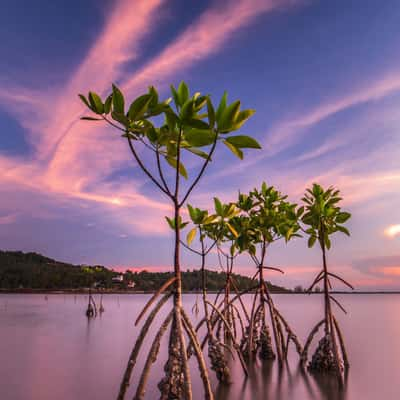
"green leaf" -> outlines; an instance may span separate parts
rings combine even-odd
[[[193,118],[186,121],[185,125],[192,128],[204,130],[208,130],[210,129],[209,124],[206,123],[206,122],[199,119],[195,119]]]
[[[187,244],[190,245],[195,237],[197,232],[197,228],[192,228],[187,235]]]
[[[166,161],[176,170],[177,166],[177,159],[169,156],[165,156]],[[180,161],[179,166],[179,172],[186,180],[188,177],[187,172],[183,164]]]
[[[184,120],[186,121],[190,119],[192,119],[194,112],[194,102],[192,99],[188,99],[182,106],[180,113],[180,117],[182,121]]]
[[[226,225],[231,232],[235,237],[236,239],[239,236],[238,233],[229,222],[226,222]]]
[[[112,98],[112,94],[110,94],[107,98],[104,104],[104,112],[105,114],[109,114],[111,110]]]
[[[152,101],[152,96],[149,94],[144,94],[133,101],[129,108],[128,115],[131,120],[137,120],[141,119],[147,110],[151,101]]]
[[[185,132],[185,139],[191,146],[196,147],[200,147],[209,145],[213,143],[215,139],[215,133],[209,130],[193,129],[192,129]]]
[[[249,110],[244,110],[239,112],[232,126],[231,125],[231,130],[237,130],[242,127],[245,122],[255,113],[255,110],[251,109],[247,109]]]
[[[165,220],[166,219],[168,224],[170,227],[170,228],[174,230],[175,228],[175,219],[170,219],[169,217],[165,216]]]
[[[150,128],[146,130],[146,135],[150,141],[154,143],[157,142],[158,136],[157,130],[153,127],[150,127]]]
[[[243,152],[238,148],[232,144],[228,142],[225,140],[223,140],[223,143],[230,149],[232,153],[238,157],[238,158],[242,160],[243,158]]]
[[[310,238],[308,240],[308,246],[309,248],[313,247],[316,241],[317,237],[315,236],[310,236]]]
[[[304,206],[301,206],[297,211],[297,218],[299,218],[303,215],[305,207],[304,209]]]
[[[215,118],[216,118],[216,121],[219,121],[226,107],[227,101],[227,92],[225,91],[222,97],[219,105],[217,110]]]
[[[86,116],[84,116],[80,118],[81,120],[96,121],[100,121],[104,120],[102,118],[98,118]]]
[[[207,95],[207,112],[209,124],[210,127],[213,128],[216,120],[215,111],[212,103],[210,98]]]
[[[124,110],[125,104],[124,96],[117,86],[113,84],[112,87],[113,93],[112,97],[113,111],[119,114],[125,114]]]
[[[172,95],[173,95],[174,102],[177,108],[181,107],[180,106],[180,103],[178,93],[173,85],[170,86],[170,87]]]
[[[239,100],[237,100],[227,107],[225,109],[219,119],[217,118],[218,125],[218,129],[222,132],[226,132],[229,131],[235,120],[239,112],[240,108],[240,104],[241,104]]]
[[[153,108],[157,106],[158,104],[159,98],[158,93],[154,86],[150,86],[149,89],[149,94],[151,97],[150,107]]]
[[[177,90],[180,105],[183,105],[189,98],[189,91],[188,87],[184,81],[183,81],[179,84],[178,88],[178,92]]]
[[[349,230],[345,227],[337,225],[336,228],[339,231],[344,233],[348,236],[350,236],[350,234]]]
[[[194,208],[189,204],[187,206],[189,213],[190,216],[193,222],[197,219],[197,210]]]
[[[81,94],[78,95],[81,100],[88,108],[92,109],[92,108],[89,103],[85,96]]]
[[[325,244],[327,249],[329,250],[331,247],[331,242],[328,236],[326,234],[325,240]]]
[[[339,223],[345,223],[351,216],[351,214],[347,212],[341,212],[337,215],[336,220]]]
[[[122,114],[112,111],[111,114],[112,118],[116,121],[119,122],[126,127],[128,127],[130,122],[124,114]]]
[[[184,149],[192,153],[205,159],[208,159],[208,154],[202,151],[195,148],[186,148]]]
[[[250,148],[261,149],[261,147],[257,141],[249,136],[241,135],[237,135],[239,136],[231,136],[225,139],[228,142],[238,148]]]
[[[102,102],[100,97],[95,93],[93,92],[89,92],[89,101],[91,105],[94,112],[98,114],[102,114],[104,111],[104,106]]]
[[[216,197],[214,197],[214,202],[216,213],[221,216],[223,215],[223,207],[221,201]]]

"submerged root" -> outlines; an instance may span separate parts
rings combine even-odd
[[[264,324],[261,330],[260,337],[260,351],[259,355],[261,359],[266,360],[274,360],[276,357],[272,347],[272,341],[270,333],[268,328],[266,324]]]
[[[165,377],[159,382],[158,387],[161,393],[160,400],[171,400],[182,399],[184,398],[185,378],[182,356],[182,349],[177,330],[175,320],[171,332],[168,359],[164,367]]]
[[[254,320],[250,322],[250,324],[246,327],[245,331],[245,335],[241,339],[240,347],[243,355],[246,359],[250,359],[254,355],[256,355],[260,347],[261,343],[260,339],[260,335],[261,313],[260,312],[256,312]]]
[[[226,383],[230,383],[230,372],[226,358],[225,358],[223,346],[215,339],[213,338],[209,340],[208,347],[208,352],[211,363],[211,369],[216,372],[217,379],[221,382]]]
[[[334,349],[333,339],[330,334],[327,334],[319,341],[318,346],[311,360],[308,365],[308,369],[310,372],[329,373],[337,373],[338,371],[342,371],[343,368],[341,360],[336,360]]]

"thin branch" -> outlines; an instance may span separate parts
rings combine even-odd
[[[179,204],[179,206],[182,206],[185,202],[196,185],[201,178],[205,170],[211,159],[213,153],[216,147],[218,135],[218,132],[215,132],[215,138],[207,158],[204,163],[198,175],[193,182],[186,193],[182,200]]]
[[[349,287],[353,290],[354,290],[354,287],[349,283],[345,280],[339,276],[333,273],[329,272],[327,272],[327,274],[337,279]]]
[[[267,269],[276,271],[281,273],[284,274],[284,271],[283,270],[279,268],[273,267],[262,266],[263,269]]]
[[[340,302],[331,295],[329,295],[329,297],[346,315],[347,313],[347,312],[344,307],[340,304]]]
[[[312,284],[310,286],[306,291],[307,292],[311,292],[313,288],[319,281],[323,279],[323,272],[325,271],[321,271],[314,280]]]
[[[187,249],[192,252],[200,256],[204,255],[201,252],[194,249],[187,245],[186,245],[184,241],[180,240],[180,244]]]
[[[130,149],[135,159],[143,171],[158,188],[169,197],[172,199],[172,197],[153,176],[144,165],[142,161],[137,154],[132,143],[132,139],[128,136],[127,138]]]
[[[168,193],[171,197],[172,195],[172,194],[170,190],[164,177],[164,175],[162,171],[160,158],[159,147],[160,146],[157,146],[156,153],[157,166],[159,173],[160,178],[163,184],[165,189]]]

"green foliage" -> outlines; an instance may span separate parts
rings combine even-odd
[[[187,179],[188,175],[182,160],[178,160],[180,152],[183,149],[210,162],[213,149],[218,141],[222,141],[238,158],[243,159],[243,148],[261,149],[261,147],[255,139],[245,135],[229,136],[230,133],[237,130],[254,114],[254,110],[240,110],[241,104],[238,100],[228,105],[226,91],[221,99],[216,112],[210,97],[197,92],[192,95],[185,82],[181,82],[177,89],[171,84],[172,104],[171,98],[160,102],[157,90],[152,85],[146,93],[141,95],[132,102],[126,111],[125,106],[126,102],[123,93],[116,85],[112,85],[112,92],[103,103],[99,95],[90,91],[87,98],[81,94],[79,96],[83,103],[93,112],[102,117],[82,117],[82,119],[93,121],[102,119],[117,127],[124,132],[122,136],[133,142],[139,141],[163,157],[169,166],[179,171],[180,175]],[[156,126],[154,116],[164,115],[164,121],[160,126]],[[206,153],[198,148],[211,146],[210,152]]]
[[[350,213],[342,211],[338,204],[342,199],[338,190],[330,186],[326,191],[319,185],[314,183],[311,189],[306,189],[306,193],[302,199],[305,205],[303,209],[304,213],[301,218],[302,222],[308,227],[305,231],[309,236],[308,242],[308,246],[311,247],[318,241],[321,247],[326,247],[329,251],[331,244],[330,235],[336,232],[342,232],[350,237],[350,232],[343,224],[348,221],[351,216]]]
[[[256,255],[256,249],[259,244],[263,249],[276,241],[283,238],[287,241],[294,237],[300,236],[298,233],[299,230],[297,205],[287,201],[287,196],[283,195],[272,186],[268,187],[264,181],[260,190],[254,189],[248,194],[239,194],[238,200],[236,206],[242,213],[238,216],[233,218],[231,222],[239,234],[238,234],[235,244],[240,252],[248,251],[251,255]]]

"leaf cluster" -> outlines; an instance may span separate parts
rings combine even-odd
[[[88,96],[78,95],[83,102],[97,117],[81,117],[85,120],[105,120],[116,127],[123,131],[123,136],[132,141],[141,141],[148,147],[164,158],[167,163],[187,179],[188,175],[186,168],[178,155],[181,149],[202,158],[208,160],[212,154],[205,152],[202,148],[215,145],[217,141],[221,141],[231,152],[241,159],[243,158],[243,148],[249,148],[260,149],[261,147],[256,140],[249,136],[243,135],[229,135],[239,129],[256,112],[251,109],[241,110],[241,102],[237,100],[230,104],[227,103],[227,92],[223,95],[217,107],[213,104],[209,95],[202,95],[199,91],[191,94],[185,82],[181,82],[177,88],[171,85],[171,97],[163,101],[159,101],[159,95],[155,87],[151,86],[147,93],[140,95],[129,106],[122,92],[116,85],[112,85],[112,92],[103,101],[98,94],[89,91]],[[163,116],[163,121],[158,127],[155,123],[155,117]]]
[[[308,228],[304,231],[309,235],[308,246],[313,247],[318,239],[321,247],[325,247],[329,250],[331,246],[331,242],[330,237],[333,233],[340,232],[350,236],[349,230],[343,224],[349,220],[351,214],[342,210],[339,204],[342,199],[340,196],[340,191],[331,186],[326,190],[318,184],[314,183],[312,187],[307,189],[305,195],[302,199],[304,203],[304,213],[301,220]]]

